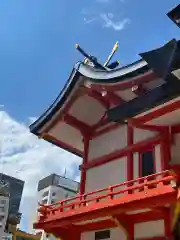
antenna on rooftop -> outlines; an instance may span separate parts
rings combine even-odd
[[[118,48],[118,42],[116,42],[110,54],[104,64],[105,65],[100,64],[97,59],[97,58],[93,56],[88,54],[77,44],[75,46],[78,51],[85,57],[84,62],[85,64],[90,65],[96,68],[98,68],[102,70],[114,69],[119,65],[119,61],[115,61],[115,62],[109,64],[109,63],[114,55]]]

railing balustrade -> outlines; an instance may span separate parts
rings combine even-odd
[[[121,197],[122,194],[126,194],[130,195],[135,194],[138,192],[142,192],[142,191],[146,192],[150,189],[156,188],[168,185],[170,185],[172,181],[176,182],[177,178],[175,174],[171,173],[173,172],[168,170],[162,172],[147,176],[146,177],[138,178],[134,180],[121,183],[116,185],[110,186],[107,188],[101,189],[91,192],[87,193],[83,195],[78,195],[74,197],[57,202],[50,205],[41,205],[40,203],[40,207],[39,211],[41,215],[40,220],[45,218],[49,216],[50,214],[54,214],[56,211],[65,212],[73,209],[77,209],[83,207],[87,207],[91,204],[98,203],[104,200],[112,200],[116,197]]]

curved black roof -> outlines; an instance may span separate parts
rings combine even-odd
[[[30,131],[38,136],[38,132],[45,123],[50,120],[55,113],[59,110],[66,100],[74,87],[78,82],[78,81],[81,75],[89,79],[92,83],[101,84],[107,84],[120,83],[126,81],[130,81],[131,79],[132,78],[144,73],[148,71],[149,69],[147,63],[143,60],[141,59],[131,64],[118,69],[106,71],[96,69],[90,66],[86,65],[82,62],[77,63],[74,67],[67,82],[56,99],[47,110],[47,111],[42,114],[39,119],[37,119],[34,123],[30,125]]]
[[[174,39],[162,47],[139,55],[143,58],[131,64],[117,69],[111,70],[104,70],[95,68],[81,62],[77,63],[74,67],[67,82],[57,98],[43,115],[32,124],[31,123],[30,130],[31,132],[38,136],[41,129],[54,115],[63,105],[73,90],[80,82],[82,76],[86,78],[91,84],[95,84],[104,86],[119,85],[126,83],[133,82],[135,78],[140,76],[140,78],[147,73],[154,72],[156,76],[162,78],[167,84],[167,85],[149,92],[147,96],[142,96],[141,99],[136,98],[129,102],[121,105],[121,109],[117,108],[109,110],[109,119],[112,121],[122,121],[126,117],[132,117],[132,116],[167,100],[180,94],[179,90],[180,88],[178,84],[175,77],[170,74],[172,70],[180,68],[180,59],[179,48],[180,50],[179,42]],[[118,112],[121,112],[121,116],[117,115]],[[140,106],[141,101],[145,105]],[[133,108],[137,110],[132,112]],[[148,104],[145,103],[148,99]],[[132,106],[128,109],[127,111],[128,106]]]

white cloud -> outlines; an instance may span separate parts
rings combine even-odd
[[[89,24],[98,20],[99,18],[98,14],[95,12],[88,11],[88,10],[83,8],[81,11],[81,15],[83,15],[83,19],[85,24]]]
[[[92,18],[88,18],[84,17],[84,22],[85,24],[89,24],[97,20],[97,17]]]
[[[127,18],[124,19],[120,21],[115,21],[114,19],[114,15],[111,13],[106,13],[108,14],[103,13],[101,14],[100,15],[100,16],[103,21],[103,26],[107,28],[112,28],[117,31],[119,31],[123,30],[126,26],[126,25],[130,23],[130,20]]]
[[[124,29],[127,25],[128,24],[130,23],[130,19],[126,18],[121,20],[116,20],[116,19],[113,13],[105,13],[89,12],[85,9],[82,9],[81,13],[84,17],[83,19],[85,24],[89,24],[95,22],[99,23],[103,26],[101,27],[111,28],[116,31],[120,31]],[[99,0],[102,1],[106,1],[104,0]]]
[[[67,170],[67,176],[74,179],[78,179],[78,166],[81,162],[80,158],[77,157],[61,149],[56,147],[51,144],[37,138],[30,133],[28,127],[24,124],[18,122],[10,116],[4,111],[0,111],[0,172],[2,172],[21,179],[25,181],[25,185],[21,207],[21,210],[24,215],[26,220],[30,220],[32,213],[35,209],[33,209],[35,202],[34,194],[36,194],[37,184],[38,180],[45,176],[52,173],[63,174],[65,167]],[[28,120],[32,122],[36,118],[29,118]]]

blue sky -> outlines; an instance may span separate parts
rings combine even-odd
[[[88,52],[95,55],[104,62],[114,44],[118,39],[119,43],[119,49],[116,58],[121,61],[122,65],[130,63],[139,58],[138,53],[158,47],[174,37],[180,39],[180,30],[167,18],[166,13],[180,1],[175,0],[137,0],[95,0],[85,1],[81,0],[77,1],[57,0],[0,0],[0,77],[1,85],[0,104],[4,105],[4,110],[0,113],[2,118],[0,136],[3,143],[1,151],[1,155],[2,161],[5,161],[5,172],[22,179],[26,180],[26,187],[22,206],[22,210],[29,208],[29,213],[24,215],[22,224],[23,228],[27,229],[31,203],[36,190],[37,180],[41,177],[54,171],[59,174],[64,171],[64,166],[67,167],[70,176],[76,178],[78,159],[71,157],[64,152],[54,148],[44,142],[35,139],[30,135],[26,126],[21,123],[27,122],[30,117],[38,117],[51,103],[55,98],[65,83],[75,63],[83,58],[75,49],[75,44],[78,43]],[[51,159],[60,159],[69,159],[62,166],[56,161],[52,162]]]
[[[14,1],[6,0],[0,0],[0,76],[1,86],[0,103],[5,105],[7,111],[18,120],[22,121],[29,116],[35,117],[40,115],[54,99],[66,81],[74,63],[82,58],[76,51],[74,47],[75,43],[79,43],[82,46],[89,52],[99,57],[104,61],[116,40],[121,44],[117,55],[123,65],[133,61],[138,58],[138,53],[160,45],[174,37],[178,38],[180,34],[180,30],[167,18],[166,13],[174,6],[180,2],[176,0],[153,0],[149,1],[145,0],[93,0],[89,1],[45,0],[18,0]],[[119,23],[128,20],[123,30],[116,30],[106,24],[102,16],[109,16],[113,16],[112,21]]]

